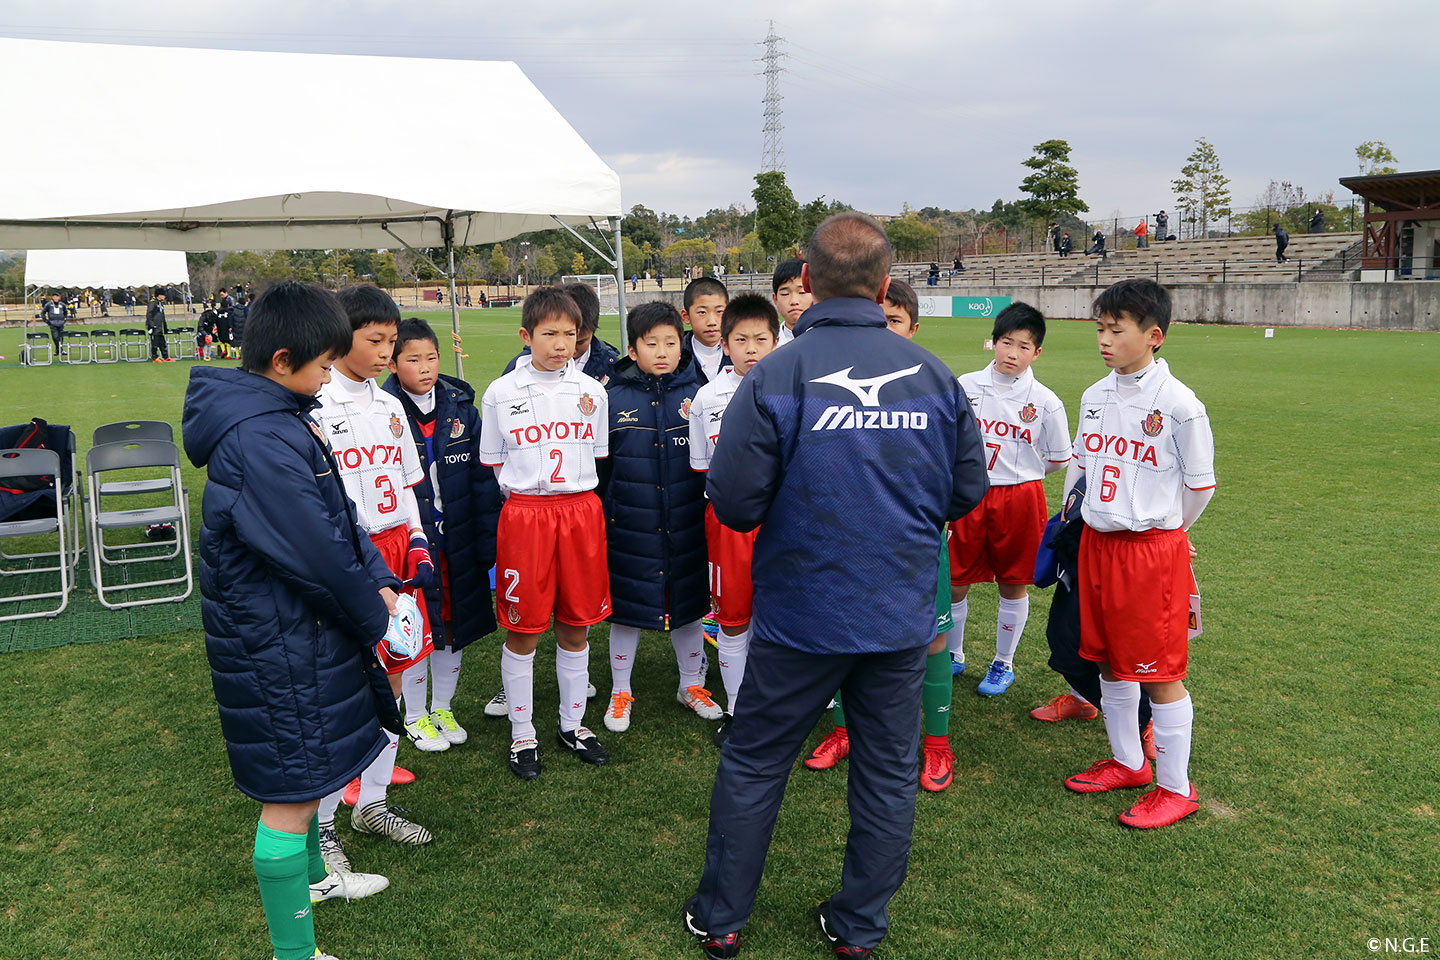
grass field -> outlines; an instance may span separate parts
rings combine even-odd
[[[1127,832],[1114,821],[1125,798],[1068,794],[1060,779],[1107,755],[1101,723],[1036,724],[1026,711],[1064,688],[1045,666],[1046,595],[1035,601],[1009,694],[981,699],[970,675],[956,683],[951,738],[959,759],[952,789],[920,797],[909,880],[895,900],[884,957],[1364,957],[1371,937],[1440,937],[1440,872],[1434,744],[1440,711],[1434,640],[1440,631],[1440,522],[1432,499],[1440,488],[1440,338],[1424,334],[1283,330],[1175,326],[1162,354],[1208,405],[1217,441],[1219,493],[1193,533],[1207,632],[1193,644],[1191,681],[1197,715],[1192,772],[1203,802],[1200,814],[1163,832]],[[249,861],[257,807],[231,787],[199,632],[0,655],[4,732],[0,745],[0,958],[264,958],[268,942]],[[498,686],[498,643],[479,642],[467,658],[456,709],[471,742],[436,756],[401,748],[419,782],[391,793],[438,837],[429,848],[404,849],[341,829],[356,868],[388,874],[392,888],[368,900],[317,908],[320,945],[345,960],[482,957],[664,958],[699,955],[677,927],[678,907],[697,881],[715,763],[710,727],[674,704],[673,655],[661,636],[646,635],[636,673],[635,723],[629,734],[603,736],[615,762],[595,770],[548,750],[543,778],[523,785],[504,768],[508,727],[479,713]],[[838,881],[846,824],[844,767],[818,774],[796,766],[743,954],[755,960],[825,956],[807,913]],[[128,417],[179,420],[187,364],[29,369],[0,366],[3,423],[39,416],[75,425],[83,448],[95,424]],[[1089,323],[1055,323],[1035,372],[1075,411],[1082,389],[1103,374]],[[516,311],[465,315],[466,373],[487,383],[517,348]],[[960,372],[983,366],[986,325],[978,321],[926,319],[918,339]],[[995,592],[975,590],[967,647],[973,666],[992,653]],[[555,681],[545,653],[536,673],[542,744],[553,744]],[[593,677],[606,695],[602,628]]]

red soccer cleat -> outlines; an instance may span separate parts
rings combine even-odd
[[[821,770],[833,767],[840,761],[848,757],[849,752],[848,731],[843,727],[837,727],[820,742],[812,753],[804,762],[804,766],[813,770]]]
[[[1094,764],[1084,772],[1067,778],[1064,783],[1070,790],[1081,793],[1096,793],[1119,789],[1142,787],[1150,784],[1152,780],[1152,767],[1147,759],[1138,770],[1131,770],[1116,760],[1108,759]]]
[[[953,781],[953,767],[956,759],[947,738],[926,736],[922,756],[922,766],[920,785],[924,790],[931,792],[940,792],[948,788]]]
[[[1142,748],[1145,758],[1152,762],[1156,762],[1157,756],[1154,740],[1153,721],[1150,721],[1142,733]]]
[[[342,803],[347,806],[354,807],[358,800],[360,789],[360,779],[357,777],[350,782],[346,787],[342,797]]]
[[[1047,704],[1030,710],[1030,717],[1045,722],[1056,722],[1072,719],[1092,720],[1099,716],[1099,710],[1093,705],[1067,693],[1053,698]]]
[[[1141,829],[1152,829],[1171,825],[1198,811],[1198,794],[1192,782],[1188,798],[1159,786],[1143,795],[1131,809],[1119,815],[1119,822],[1125,826]]]
[[[391,785],[405,785],[413,782],[416,778],[414,773],[405,768],[394,766],[392,774]]]

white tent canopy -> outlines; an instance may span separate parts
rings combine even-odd
[[[7,101],[6,123],[33,134],[76,122],[109,123],[119,117],[135,123],[136,142],[97,157],[92,151],[47,147],[32,137],[7,159],[5,178],[0,178],[0,249],[83,248],[196,250],[445,247],[453,302],[453,245],[489,244],[532,230],[593,226],[576,235],[623,273],[619,249],[619,179],[513,63],[215,50],[0,39],[0,88],[18,92]],[[451,114],[399,134],[429,92],[442,100],[457,96],[493,105],[489,121]],[[151,125],[191,127],[183,141],[145,136]]]
[[[149,285],[189,285],[189,275],[185,254],[181,251],[147,250],[44,249],[27,252],[25,267],[25,287],[105,287],[110,288]]]

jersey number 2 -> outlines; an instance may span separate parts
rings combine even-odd
[[[508,568],[502,571],[504,578],[508,581],[508,585],[505,589],[504,596],[505,600],[510,603],[515,604],[519,604],[519,599],[516,592],[520,578],[520,574],[517,570]]]
[[[397,507],[397,499],[393,490],[393,484],[388,476],[382,475],[375,478],[375,487],[383,492],[383,496],[376,510],[381,514],[387,514],[395,511]]]
[[[563,466],[563,452],[558,449],[552,449],[549,454],[550,458],[555,461],[555,466],[550,477],[550,481],[556,483],[562,483],[566,482],[565,478],[560,474]]]
[[[1101,474],[1100,497],[1101,502],[1109,503],[1115,499],[1118,487],[1115,481],[1122,475],[1119,467],[1112,464],[1103,465]]]

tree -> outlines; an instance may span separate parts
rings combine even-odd
[[[221,274],[228,282],[253,282],[264,265],[264,259],[260,254],[253,251],[237,251],[227,254],[221,264]]]
[[[1189,219],[1198,220],[1200,236],[1208,236],[1209,224],[1229,216],[1231,199],[1228,178],[1222,174],[1218,154],[1210,143],[1203,137],[1196,140],[1196,147],[1181,170],[1182,177],[1172,182],[1173,189],[1180,202],[1180,208],[1189,214]]]
[[[1357,146],[1355,150],[1361,175],[1374,175],[1393,174],[1399,171],[1394,165],[1398,162],[1388,146],[1382,141],[1366,141]]]
[[[1068,163],[1071,146],[1063,139],[1051,139],[1035,146],[1033,156],[1022,163],[1034,172],[1024,178],[1018,189],[1029,195],[1029,199],[1020,201],[1021,207],[1027,214],[1048,224],[1054,221],[1061,213],[1076,214],[1089,211],[1089,207],[1078,198],[1078,171]]]
[[[383,288],[392,290],[398,287],[402,280],[397,266],[394,253],[388,251],[379,255],[375,261],[375,279],[377,284]]]
[[[822,195],[804,206],[800,212],[801,223],[800,228],[800,238],[802,243],[807,243],[813,236],[815,229],[830,215],[831,211]]]
[[[576,275],[584,275],[586,272],[586,258],[582,252],[576,251],[571,261],[570,270],[571,274]]]
[[[770,171],[755,175],[756,186],[751,194],[757,205],[756,233],[766,252],[778,252],[800,239],[801,219],[799,206],[786,182],[784,173],[780,171]]]
[[[540,253],[535,262],[535,268],[538,275],[537,279],[543,281],[552,280],[559,271],[558,266],[554,257],[547,248]]]
[[[345,286],[354,278],[354,269],[349,256],[344,250],[336,249],[322,263],[321,274],[325,282],[335,289]]]
[[[624,270],[627,276],[631,274],[639,274],[643,269],[645,262],[645,255],[641,247],[628,237],[622,235],[621,246]]]
[[[621,231],[623,236],[629,236],[636,243],[642,245],[647,242],[658,247],[662,242],[659,218],[652,210],[638,204],[633,206],[629,214],[622,219]]]
[[[294,268],[288,250],[273,250],[266,258],[262,266],[257,270],[255,278],[257,282],[266,285],[290,278],[294,275]]]
[[[678,263],[688,266],[696,264],[714,264],[717,252],[716,244],[711,240],[695,237],[676,241],[665,248],[663,255],[665,262],[670,265]]]
[[[886,234],[899,259],[922,257],[931,254],[939,237],[939,231],[934,227],[924,223],[914,211],[909,211],[901,217],[885,223]]]
[[[493,247],[488,262],[488,273],[491,281],[507,280],[510,275],[510,262],[501,245],[497,243]]]
[[[764,262],[765,251],[756,232],[752,231],[744,236],[739,244],[735,249],[735,259],[733,263],[727,264],[727,269],[737,273],[742,265],[749,272],[755,272],[758,264]]]

